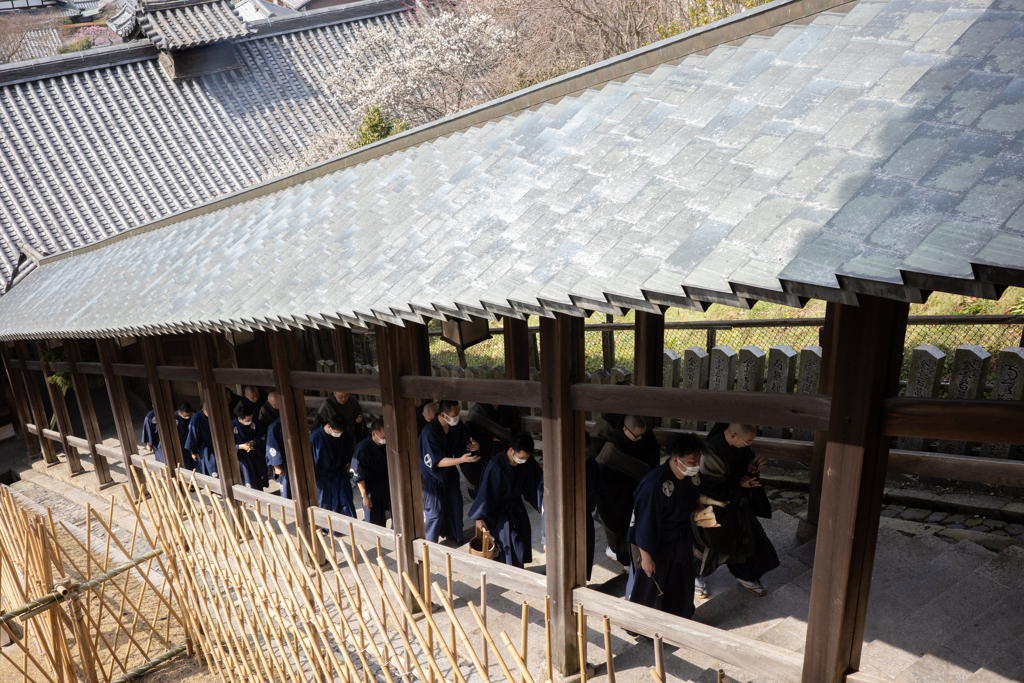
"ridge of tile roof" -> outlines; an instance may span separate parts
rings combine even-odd
[[[143,33],[158,49],[170,51],[184,50],[223,41],[239,39],[249,35],[250,31],[229,0],[143,0],[138,7],[138,22]]]
[[[668,305],[700,309],[713,302],[743,307],[759,299],[799,306],[810,297],[855,304],[863,293],[916,302],[933,290],[993,298],[1007,285],[1024,284],[1024,84],[1016,42],[1024,32],[1024,9],[1007,0],[862,0],[846,14],[823,13],[803,28],[788,26],[751,44],[729,46],[575,96],[420,143],[381,141],[373,150],[349,153],[359,164],[342,168],[337,161],[253,188],[77,251],[51,257],[0,300],[0,339],[159,333],[175,331],[365,324],[454,317],[657,310]]]

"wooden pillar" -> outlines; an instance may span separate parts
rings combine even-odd
[[[231,416],[224,387],[216,382],[213,375],[212,337],[211,333],[191,333],[189,337],[193,355],[200,375],[200,395],[207,409],[219,479],[224,499],[234,503],[234,495],[233,486],[240,481],[240,473],[231,427]]]
[[[897,394],[909,304],[870,296],[862,296],[860,306],[836,305],[832,330],[834,356],[830,418],[825,456],[819,527],[811,592],[803,674],[803,683],[839,683],[859,666],[889,449],[890,438],[882,432],[882,401]]]
[[[633,380],[635,385],[647,387],[661,387],[663,379],[663,361],[665,322],[664,315],[640,311],[636,311],[635,336],[635,354]]]
[[[355,373],[355,349],[352,329],[339,326],[336,326],[333,331],[333,340],[336,364],[336,372],[351,374]]]
[[[97,452],[96,445],[102,442],[101,432],[92,399],[87,377],[78,370],[78,365],[82,360],[78,339],[69,339],[64,341],[64,347],[70,375],[81,417],[90,455],[92,459],[97,483],[101,490],[115,484],[110,475],[107,459]]]
[[[101,366],[121,449],[124,471],[129,481],[129,488],[132,496],[137,499],[141,496],[135,480],[144,481],[143,472],[133,466],[132,456],[138,454],[135,431],[125,391],[123,378],[114,374],[113,365],[116,361],[116,354],[113,340],[108,338],[96,339]]]
[[[513,380],[530,380],[529,368],[530,340],[527,320],[520,320],[506,316],[503,321],[504,333],[505,378]]]
[[[798,536],[804,542],[816,537],[819,517],[822,481],[824,474],[826,448],[828,440],[828,431],[817,430],[814,434],[814,442],[810,472],[810,485],[807,517],[799,521]],[[828,395],[832,393],[832,382],[834,375],[834,365],[837,357],[835,345],[837,338],[835,332],[837,303],[829,302],[826,306],[825,324],[819,335],[819,342],[822,352],[821,367],[818,384],[818,393]]]
[[[408,322],[402,327],[392,325],[378,326],[375,333],[376,337],[381,394],[391,495],[393,529],[402,536],[401,552],[405,562],[405,569],[412,574],[413,560],[413,540],[425,537],[425,529],[419,461],[418,438],[415,399],[402,396],[400,379],[404,375],[429,374],[429,346],[425,350],[426,326]]]
[[[63,390],[58,386],[49,382],[49,378],[53,375],[48,363],[41,359],[49,347],[42,341],[36,341],[36,345],[39,352],[42,369],[53,413],[55,417],[55,424],[66,459],[67,458],[69,473],[74,476],[84,473],[84,469],[81,465],[77,448],[68,444],[67,437],[73,434],[69,413],[68,413]]]
[[[297,345],[290,331],[269,331],[268,342],[278,401],[291,497],[295,501],[297,514],[296,529],[305,534],[309,534],[310,526],[309,509],[317,504],[317,494],[310,440],[303,390],[291,386],[290,371],[299,366]]]
[[[17,417],[20,423],[20,428],[27,447],[29,464],[31,464],[33,457],[41,453],[40,442],[40,436],[31,434],[26,426],[32,419],[31,409],[25,393],[21,370],[12,364],[10,350],[5,342],[0,342],[0,355],[14,397],[14,401]]]
[[[584,413],[570,409],[570,389],[572,384],[582,382],[584,373],[584,319],[558,314],[554,319],[540,318],[540,333],[543,449],[544,455],[544,498],[547,552],[547,590],[551,600],[551,645],[553,666],[565,676],[580,671],[572,597],[573,588],[585,585],[586,536],[585,531],[585,459]]]
[[[140,350],[147,375],[147,379],[162,450],[166,466],[170,468],[172,473],[177,473],[177,468],[184,466],[183,449],[178,436],[176,421],[174,417],[175,409],[169,381],[160,379],[157,370],[159,356],[157,346],[160,342],[159,337],[139,337]]]
[[[14,343],[19,362],[33,421],[38,431],[38,437],[45,463],[48,467],[60,464],[51,441],[43,436],[42,430],[50,425],[48,420],[35,377],[26,364],[30,357],[27,342],[23,340],[19,340]]]

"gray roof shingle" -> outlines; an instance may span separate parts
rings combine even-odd
[[[854,303],[859,293],[916,301],[932,289],[987,297],[1024,280],[1024,121],[1018,113],[1021,78],[1003,71],[1024,21],[1024,13],[982,0],[863,0],[846,15],[824,14],[802,30],[791,27],[745,46],[718,48],[709,55],[523,113],[290,186],[268,186],[227,205],[154,229],[138,230],[96,248],[51,258],[0,300],[0,337],[132,333],[414,320],[426,316],[571,312],[671,305],[701,308],[711,301],[743,306],[758,298],[799,306],[807,296]]]
[[[243,38],[251,33],[229,0],[142,0],[138,8],[140,15],[138,21],[143,34],[153,42],[159,49],[172,51],[187,49],[222,41]]]
[[[320,88],[320,75],[332,65],[346,64],[349,46],[371,22],[401,29],[408,21],[403,0],[371,1],[257,22],[259,34],[234,43],[241,68],[177,82],[171,80],[158,63],[158,52],[149,40],[0,67],[0,292],[7,286],[19,255],[17,241],[48,254],[83,246],[259,182],[262,172],[276,157],[297,155],[309,134],[331,127],[349,127],[358,114],[343,103],[334,103]]]

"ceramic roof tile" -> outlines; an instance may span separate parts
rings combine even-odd
[[[863,0],[845,17],[829,16],[742,47],[718,48],[709,55],[547,106],[162,227],[130,234],[93,250],[49,259],[0,300],[0,337],[98,333],[217,324],[315,325],[326,316],[371,322],[489,308],[546,314],[592,307],[609,310],[658,302],[696,307],[713,300],[740,306],[761,296],[788,304],[809,296],[854,303],[859,292],[915,300],[921,289],[981,293],[1024,274],[1024,91],[1011,66],[1024,11],[1007,6],[908,0]],[[50,145],[57,167],[41,157],[10,156],[0,181],[4,215],[71,247],[196,202],[181,192],[196,191],[192,176],[211,186],[236,184],[266,161],[238,142],[230,115],[190,103],[232,92],[255,108],[296,107],[295,101],[267,102],[264,94],[230,73],[188,90],[189,100],[166,102],[160,117],[134,113],[130,130],[106,127],[116,101],[141,83],[174,93],[142,60],[122,69],[116,98],[96,75],[74,85],[98,94],[86,102],[53,86],[14,86],[0,105],[0,126],[32,107],[53,110],[48,119],[70,142]],[[285,148],[295,134],[280,114],[260,129],[261,143]],[[86,168],[69,162],[91,135],[104,141],[99,164]],[[43,182],[50,177],[95,185],[87,196],[50,188]],[[179,115],[202,123],[203,143],[183,141],[190,126],[170,119]],[[311,103],[289,117],[314,122],[326,112]],[[142,196],[126,191],[134,176],[151,190]],[[28,144],[23,127],[12,126],[13,144]],[[318,52],[309,49],[301,65],[314,71]],[[67,221],[85,226],[77,232],[59,227]],[[207,144],[224,148],[209,161]],[[277,87],[300,88],[301,82],[283,81]],[[125,156],[132,144],[145,152]]]

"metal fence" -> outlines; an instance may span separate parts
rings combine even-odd
[[[665,349],[674,351],[682,356],[686,348],[699,347],[709,351],[716,345],[728,346],[737,351],[745,346],[754,346],[766,351],[772,346],[787,345],[798,351],[807,346],[818,345],[823,318],[684,322],[666,322]],[[1024,316],[917,316],[910,319],[906,338],[903,373],[903,380],[907,378],[912,348],[925,344],[937,347],[950,359],[946,374],[950,373],[953,354],[956,348],[965,345],[977,345],[995,357],[1003,348],[1024,346]],[[587,324],[585,334],[586,369],[591,372],[602,368],[609,371],[617,365],[632,371],[634,366],[634,329],[631,323],[606,323]],[[440,324],[432,321],[430,325],[431,362],[441,367],[476,366],[504,366],[504,343],[501,327],[492,328],[493,338],[467,349],[462,360],[455,348],[440,338]],[[538,367],[536,327],[530,327],[531,366]],[[375,358],[372,335],[356,335],[367,338],[367,357]],[[357,341],[357,360],[360,360],[360,345]]]

